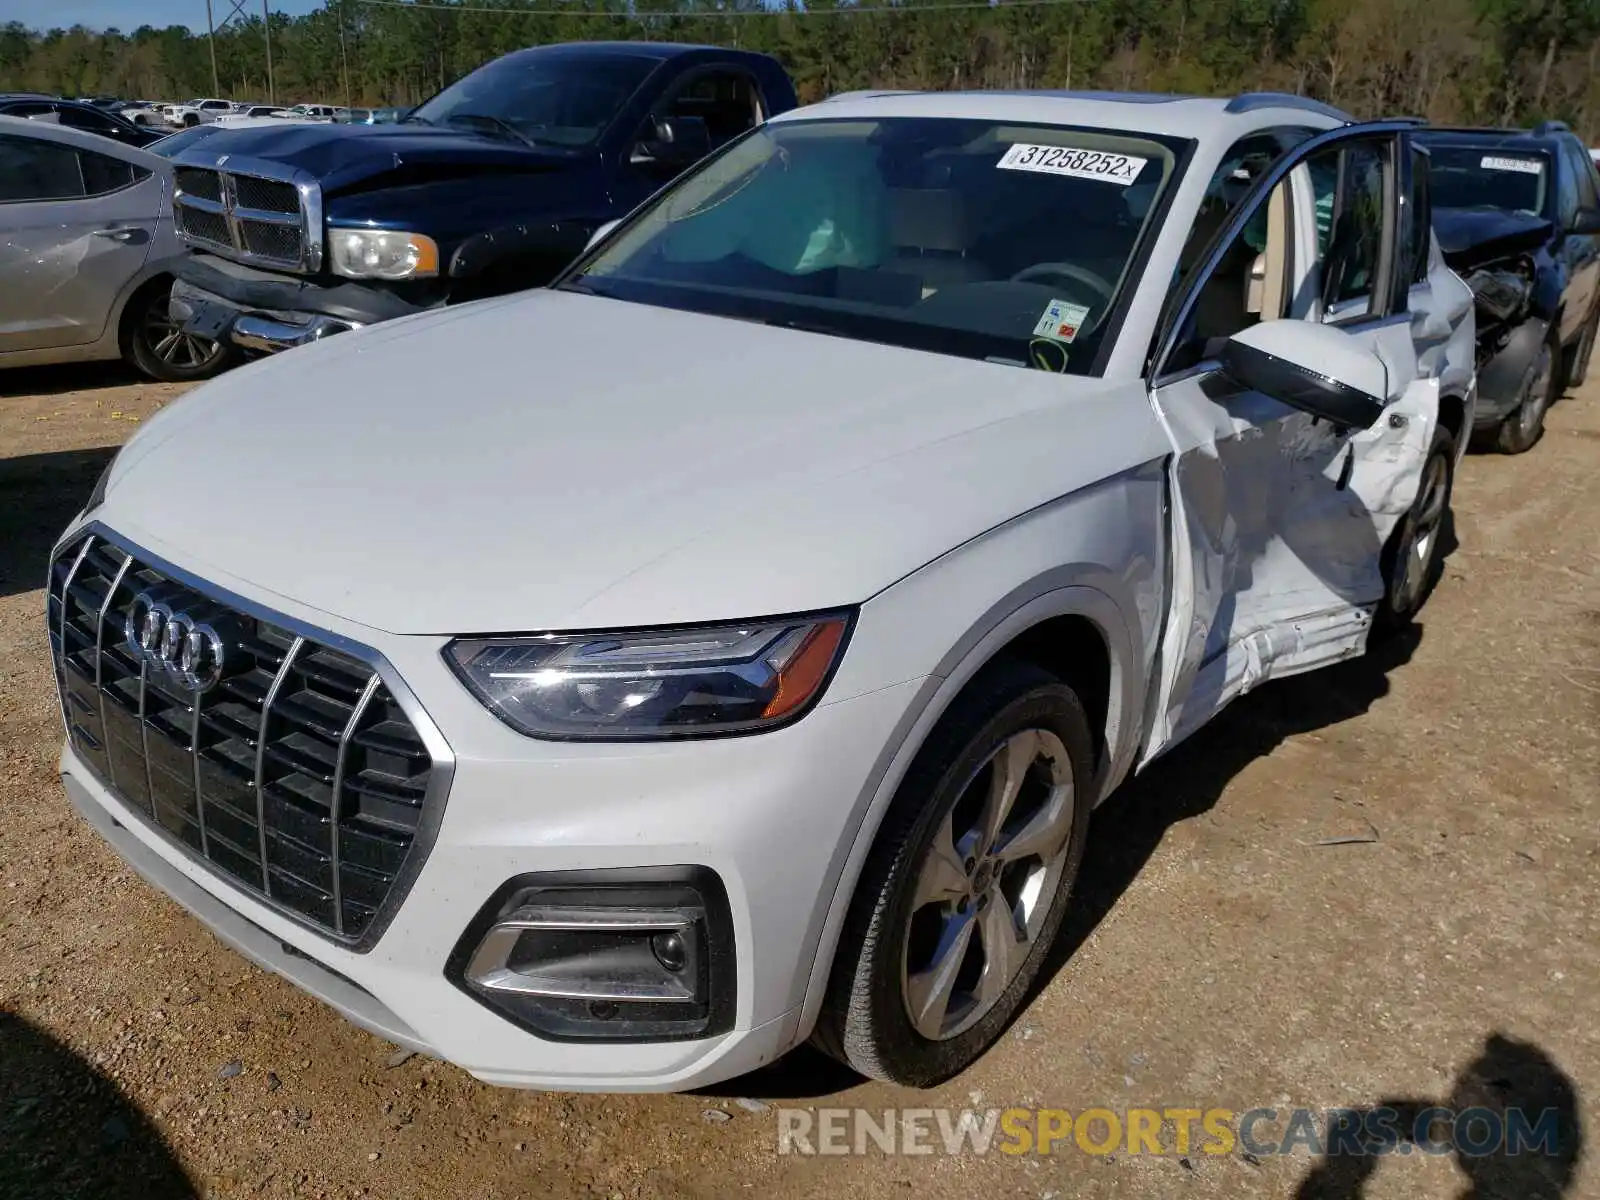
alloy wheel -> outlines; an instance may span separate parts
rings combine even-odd
[[[1546,412],[1554,400],[1556,355],[1551,346],[1547,343],[1542,346],[1534,370],[1534,376],[1526,398],[1518,411],[1517,418],[1520,433],[1529,441],[1534,437],[1543,421]]]
[[[902,998],[914,1029],[928,1040],[941,1041],[959,1036],[995,1007],[1022,969],[1040,934],[1071,847],[1076,803],[1072,762],[1060,738],[1050,730],[1031,728],[1011,735],[980,765],[940,823],[918,869],[902,957]]]
[[[1409,526],[1397,560],[1401,577],[1394,591],[1394,607],[1400,612],[1408,612],[1417,605],[1427,584],[1437,549],[1448,499],[1448,463],[1442,455],[1435,455],[1429,460],[1419,492],[1419,500],[1408,520]]]
[[[151,303],[144,316],[139,333],[152,355],[170,368],[185,372],[197,371],[212,365],[225,349],[221,343],[185,332],[179,322],[171,315],[167,298],[162,298]]]

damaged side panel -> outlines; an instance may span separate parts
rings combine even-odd
[[[0,210],[0,278],[7,282],[0,290],[0,353],[91,344],[102,337],[116,297],[143,268],[152,246],[162,206],[163,182],[155,175],[106,195],[8,204]]]

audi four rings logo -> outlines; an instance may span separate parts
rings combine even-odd
[[[151,669],[161,671],[172,681],[189,690],[202,693],[216,684],[222,677],[226,661],[226,647],[218,631],[209,624],[157,600],[148,593],[140,593],[134,600],[125,617],[124,631],[128,648]]]

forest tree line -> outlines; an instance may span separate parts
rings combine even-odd
[[[430,0],[427,9],[358,0],[326,0],[321,8],[304,16],[271,15],[271,40],[275,101],[411,105],[490,58],[520,47],[554,41],[625,38],[717,43],[771,52],[789,68],[805,101],[856,88],[1096,88],[1211,94],[1275,88],[1313,96],[1365,116],[1413,114],[1441,123],[1524,124],[1544,117],[1564,118],[1586,135],[1600,134],[1600,0],[1067,0],[952,8],[950,0],[899,0],[885,13],[889,0],[805,0],[561,0]],[[213,93],[212,46],[186,28],[36,30],[15,22],[0,27],[0,90],[174,100]],[[231,99],[269,100],[265,27],[259,15],[218,32],[214,47],[217,90]]]

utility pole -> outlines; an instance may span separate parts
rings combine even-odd
[[[210,54],[210,62],[213,81],[213,96],[220,92],[215,50],[215,30],[211,0],[206,0],[206,5],[208,20],[208,46]]]
[[[270,12],[267,0],[262,0],[263,18],[265,41],[267,77],[268,89],[268,100],[272,105],[276,103],[271,42]]]
[[[340,0],[338,5],[340,42],[344,88],[347,109],[353,108],[353,98],[351,89],[346,42],[346,12],[344,0]]]

